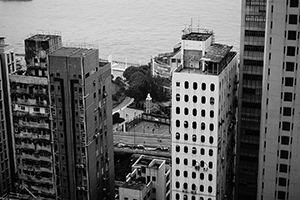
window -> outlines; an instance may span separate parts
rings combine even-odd
[[[293,78],[287,77],[286,77],[285,80],[285,86],[293,86],[293,81],[294,83]]]
[[[285,150],[281,150],[280,153],[280,158],[284,159],[288,159],[288,156],[289,152]]]
[[[184,146],[184,152],[187,153],[188,153],[188,147],[186,146]]]
[[[287,92],[285,92],[284,95],[284,101],[288,101],[291,102],[292,101],[292,97],[293,93]]]
[[[287,49],[287,56],[295,56],[295,54],[296,48],[292,46],[288,46]]]
[[[179,140],[180,138],[180,133],[178,132],[176,132],[176,137],[175,135],[176,140]]]
[[[128,200],[128,198],[126,197],[124,197],[124,200]]]
[[[194,95],[193,98],[193,102],[196,103],[197,103],[197,96]]]
[[[290,31],[289,29],[288,34],[288,40],[296,40],[296,38],[297,32],[295,31]]]
[[[184,127],[187,128],[188,128],[188,121],[184,121]]]
[[[156,177],[154,176],[152,176],[152,181],[156,181]]]
[[[194,184],[192,184],[192,190],[196,190],[196,185]]]
[[[214,105],[215,101],[214,97],[210,97],[210,104],[213,105]]]
[[[186,132],[184,135],[184,140],[187,141],[188,139],[188,134]]]
[[[206,99],[205,96],[202,96],[201,99],[202,104],[205,104],[206,103]]]
[[[212,187],[210,186],[208,186],[208,192],[211,193],[212,193]]]
[[[282,191],[278,191],[277,199],[278,198],[280,200],[284,200],[286,197],[286,192]]]
[[[300,0],[290,0],[290,7],[298,7],[299,1]]]
[[[211,135],[209,138],[209,143],[212,144],[213,144],[214,140],[214,139]]]
[[[214,124],[211,123],[209,127],[211,128],[209,128],[211,132],[212,131],[214,130]]]
[[[205,136],[202,135],[201,138],[201,142],[204,143],[205,141]]]
[[[205,130],[205,123],[203,121],[201,124],[201,129],[204,130]]]
[[[289,137],[287,136],[281,136],[281,144],[284,145],[289,145]]]
[[[193,116],[197,116],[197,109],[193,109]]]
[[[290,122],[282,122],[282,130],[289,131],[290,131]]]
[[[180,87],[180,82],[176,82],[176,87]]]
[[[187,115],[188,115],[189,111],[189,109],[188,108],[184,108],[184,114]]]
[[[292,62],[286,62],[286,71],[294,71],[294,63]]]
[[[201,155],[204,155],[205,153],[205,149],[203,148],[202,147],[200,151]]]
[[[188,172],[186,171],[184,171],[184,177],[187,178],[188,176]]]
[[[194,172],[192,172],[192,178],[195,179],[196,177],[196,173]]]
[[[278,185],[281,186],[286,186],[287,184],[286,183],[286,179],[284,178],[279,178]]]
[[[186,183],[184,183],[183,186],[184,189],[188,189],[188,184]]]
[[[287,173],[287,165],[283,164],[280,164],[279,168],[279,172],[286,173]]]
[[[178,145],[176,145],[176,152],[180,152],[180,146]]]
[[[290,14],[289,17],[289,24],[297,25],[298,17],[297,15]]]
[[[208,180],[211,181],[213,180],[213,175],[211,174],[208,175]]]
[[[188,165],[188,159],[186,157],[184,160],[184,165]]]
[[[212,109],[210,112],[210,117],[213,118],[214,116],[214,111]]]
[[[213,150],[211,148],[209,151],[209,156],[213,156]]]
[[[189,82],[185,81],[185,85],[184,83],[185,87],[185,89],[188,89],[189,87]]]
[[[178,157],[176,157],[176,164],[180,164],[180,158]]]
[[[179,200],[180,198],[180,196],[177,192],[175,196],[176,198],[176,200]]]
[[[193,84],[193,89],[196,90],[197,90],[198,86],[198,85],[195,81]]]
[[[176,107],[176,114],[180,114],[180,108],[178,107]]]
[[[180,94],[176,94],[176,101],[180,101]]]
[[[201,85],[202,90],[205,91],[206,89],[206,85],[207,84],[203,83]]]
[[[288,107],[284,107],[283,110],[283,116],[291,116],[291,111],[292,109]]]
[[[188,102],[189,101],[189,97],[190,96],[186,95],[184,97],[185,102]]]
[[[196,154],[197,152],[197,151],[196,147],[192,147],[192,154]]]
[[[210,90],[213,91],[215,91],[215,85],[213,84],[210,85]]]
[[[213,167],[213,162],[209,162],[209,168],[212,169]]]
[[[175,187],[178,188],[180,187],[180,183],[178,181],[175,183]]]
[[[197,129],[197,123],[195,122],[192,123],[192,128],[195,129]]]
[[[205,117],[206,113],[204,109],[202,109],[201,112],[201,116],[204,117]]]
[[[176,120],[176,127],[180,127],[180,121],[178,120]]]
[[[178,170],[176,170],[175,174],[177,175],[175,176],[180,176],[180,171]]]
[[[193,134],[192,137],[192,141],[195,142],[196,142],[196,138],[197,138],[195,134]]]
[[[204,179],[204,174],[202,172],[200,175],[200,179],[203,180]],[[204,190],[204,186],[202,185],[200,185],[200,191],[203,192]],[[201,178],[201,174],[203,177],[203,178]]]

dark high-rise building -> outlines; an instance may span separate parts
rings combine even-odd
[[[264,46],[266,11],[266,0],[242,0],[241,32],[240,59],[239,96],[239,106],[238,125],[236,167],[236,177],[235,181],[236,185],[235,199],[252,200],[256,200],[257,187],[259,151],[260,131],[261,102],[262,90],[263,69],[264,57]]]
[[[0,156],[1,154],[0,161],[1,162],[0,167],[1,172],[0,175],[0,196],[1,196],[12,191],[14,188],[16,168],[15,164],[14,145],[12,118],[11,114],[12,114],[10,97],[9,95],[9,81],[8,74],[16,69],[16,61],[13,47],[5,42],[4,37],[0,37],[0,99],[0,121],[1,119],[0,128]]]
[[[49,65],[51,104],[51,111],[53,122],[53,128],[55,159],[55,171],[57,179],[57,191],[60,199],[88,199],[92,200],[105,199],[114,199],[114,173],[112,119],[111,76],[111,69],[109,63],[99,63],[98,54],[98,50],[94,49],[70,48],[61,48],[49,55]]]
[[[53,140],[51,132],[51,123],[49,101],[48,76],[47,73],[47,54],[61,46],[61,37],[56,35],[43,35],[37,34],[25,40],[25,57],[27,70],[24,71],[20,70],[10,73],[9,77],[11,98],[13,114],[14,136],[14,143],[16,155],[17,177],[17,184],[16,191],[22,195],[23,199],[34,197],[38,198],[55,199],[56,195],[56,191],[54,171],[54,163]],[[8,97],[9,91],[6,94]]]

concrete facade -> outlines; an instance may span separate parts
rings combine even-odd
[[[230,199],[232,195],[233,159],[235,131],[235,103],[237,59],[236,53],[231,51],[232,47],[225,45],[213,43],[214,39],[213,32],[203,29],[188,29],[184,31],[182,38],[182,65],[174,71],[172,81],[172,123],[171,127],[172,133],[172,199],[193,199],[209,200],[222,199],[226,197]]]
[[[300,198],[300,183],[299,179],[300,175],[300,148],[299,146],[300,138],[299,134],[300,106],[299,70],[297,69],[300,62],[298,51],[299,47],[299,0],[293,0],[285,1],[276,0],[272,1],[267,1],[267,13],[264,64],[263,82],[262,103],[260,140],[259,163],[258,184],[257,199],[261,200],[266,199],[284,199],[295,200]]]
[[[63,47],[49,55],[49,67],[51,104],[53,123],[54,148],[56,153],[55,157],[58,194],[62,199],[114,199],[114,173],[112,119],[111,80],[111,69],[109,63],[99,63],[98,54],[98,49],[66,48]]]
[[[47,55],[53,50],[61,46],[61,37],[57,35],[42,35],[38,34],[30,37],[25,40],[25,48],[26,70],[19,70],[10,73],[9,77],[10,83],[10,91],[13,113],[15,155],[16,159],[18,181],[16,181],[17,186],[16,191],[24,196],[22,198],[32,198],[30,197],[53,199],[56,197],[56,191],[54,171],[54,158],[53,145],[51,133],[51,123],[49,101],[47,70]]]
[[[15,154],[14,142],[13,131],[13,125],[11,105],[11,101],[9,93],[9,73],[16,70],[16,61],[15,57],[14,48],[10,45],[5,42],[5,37],[0,37],[0,91],[0,116],[1,120],[0,129],[1,130],[0,145],[1,163],[0,168],[1,172],[0,177],[1,182],[0,185],[0,196],[1,196],[14,190],[15,186],[16,179],[15,175],[16,171]]]
[[[241,3],[241,24],[240,47],[239,87],[238,98],[239,109],[238,121],[236,161],[235,183],[235,199],[252,200],[256,200],[258,162],[259,150],[260,124],[261,103],[263,68],[264,42],[265,30],[266,0],[243,0]]]

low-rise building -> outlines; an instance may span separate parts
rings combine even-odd
[[[171,171],[170,167],[166,164],[165,160],[159,159],[153,159],[152,157],[141,155],[137,161],[132,165],[132,172],[126,176],[126,181],[119,189],[119,195],[120,199],[129,200],[155,200],[153,199],[162,200],[170,200],[171,184],[170,175],[171,177]]]

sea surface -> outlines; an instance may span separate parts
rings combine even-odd
[[[233,45],[235,50],[239,51],[241,4],[241,0],[29,0],[25,1],[15,0],[0,0],[0,36],[6,36],[6,41],[14,45],[16,53],[24,53],[24,39],[33,34],[38,32],[51,33],[58,33],[62,35],[64,45],[69,46],[87,46],[99,48],[100,58],[107,59],[108,55],[112,55],[113,60],[133,62],[134,63],[147,63],[151,57],[160,53],[172,51],[173,47],[180,41],[183,29],[192,23],[194,27],[201,27],[214,30],[216,42]]]

